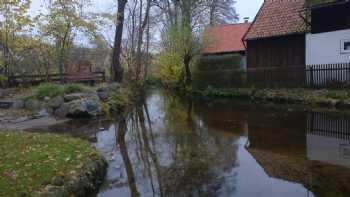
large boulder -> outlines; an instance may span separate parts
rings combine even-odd
[[[56,109],[60,107],[64,102],[64,98],[62,96],[59,96],[55,97],[49,100],[48,103],[48,107],[53,108],[51,109]]]
[[[41,102],[36,99],[32,98],[28,99],[25,102],[25,108],[29,110],[36,111],[40,110],[42,109],[42,105]]]
[[[62,104],[59,108],[54,111],[54,115],[61,118],[66,118],[69,112],[69,105],[67,103],[63,103],[65,104]]]
[[[55,111],[55,115],[62,117],[81,118],[86,117],[97,116],[101,114],[101,104],[99,100],[98,99],[86,98],[81,98],[83,99],[75,100],[71,101],[63,104],[62,106]]]
[[[23,99],[16,99],[14,102],[12,107],[15,109],[23,109],[25,107],[25,103]]]
[[[79,100],[83,98],[87,97],[87,94],[83,93],[74,93],[70,94],[64,96],[64,101],[66,102],[70,102],[75,100]]]
[[[94,99],[99,100],[99,98],[97,94],[98,93],[71,93],[73,94],[68,94],[64,96],[64,100],[65,102],[69,102],[77,100],[86,99]]]

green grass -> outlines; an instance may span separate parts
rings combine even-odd
[[[30,196],[44,186],[51,182],[52,178],[58,176],[62,176],[66,178],[70,177],[75,172],[79,171],[88,160],[90,158],[97,156],[97,154],[94,149],[90,147],[89,143],[82,140],[69,137],[64,135],[27,133],[14,131],[8,132],[0,131],[0,196],[3,197]]]
[[[35,88],[33,96],[38,99],[41,100],[42,100],[46,97],[52,98],[58,96],[62,96],[66,94],[76,93],[85,92],[89,91],[89,88],[83,85],[79,84],[71,84],[63,85],[51,83],[44,83]]]

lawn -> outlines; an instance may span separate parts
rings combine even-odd
[[[52,182],[54,177],[61,177],[66,180],[76,175],[79,170],[83,169],[84,165],[89,159],[98,156],[94,149],[90,147],[89,143],[82,140],[62,135],[39,133],[41,134],[12,131],[0,131],[0,196],[29,196],[40,189],[44,186]]]

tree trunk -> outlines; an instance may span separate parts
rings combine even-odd
[[[119,145],[120,151],[125,167],[125,168],[127,175],[128,183],[131,194],[131,197],[139,197],[140,195],[137,188],[134,171],[133,172],[133,167],[130,158],[129,158],[127,146],[125,141],[125,137],[127,130],[127,123],[125,119],[123,119],[119,122],[119,126],[117,132],[117,144]]]
[[[136,82],[139,83],[140,76],[142,63],[142,57],[143,55],[142,50],[143,36],[145,28],[146,28],[149,21],[149,15],[151,3],[151,0],[148,0],[146,10],[145,17],[142,21],[142,10],[143,10],[142,5],[142,1],[140,7],[139,19],[140,23],[143,22],[142,23],[139,28],[138,37],[137,53],[136,60]]]
[[[122,50],[122,38],[123,34],[124,18],[125,7],[127,2],[127,0],[118,0],[117,22],[116,27],[115,37],[112,61],[112,72],[113,80],[117,82],[122,82],[123,76],[123,71],[122,66],[120,61],[120,57]]]
[[[60,83],[63,84],[64,84],[64,75],[63,77],[64,71],[64,66],[65,68],[64,61],[64,48],[62,48],[60,49],[59,62],[59,69]]]
[[[186,86],[190,86],[192,82],[192,76],[190,68],[190,63],[192,58],[191,55],[187,54],[186,54],[184,58],[185,74],[185,84]]]

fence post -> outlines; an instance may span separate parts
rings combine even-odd
[[[348,71],[348,76],[346,78],[346,86],[349,86],[350,84],[350,63],[347,63],[346,68]]]
[[[311,87],[314,87],[314,77],[313,70],[313,66],[310,66],[309,70],[310,74],[310,83]]]

